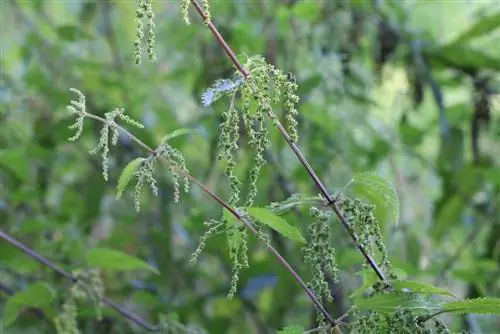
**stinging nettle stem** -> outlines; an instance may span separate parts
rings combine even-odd
[[[223,200],[200,181],[190,174],[183,170],[163,156],[157,154],[156,150],[151,148],[124,128],[119,125],[115,121],[114,125],[119,130],[128,136],[133,141],[152,155],[159,158],[169,166],[175,168],[178,173],[187,178],[201,189],[205,193],[218,203],[246,226],[254,235],[258,236],[258,232],[250,221],[236,209],[231,206]],[[337,323],[331,316],[311,289],[308,288],[306,284],[300,276],[280,253],[271,245],[267,243],[266,247],[278,260],[294,278],[306,293],[312,302],[332,325],[336,327]],[[105,119],[96,115],[84,111],[85,116],[101,122],[106,123]]]
[[[357,248],[362,254],[370,266],[382,281],[388,283],[384,273],[383,272],[376,262],[359,242],[359,238],[352,229],[348,221],[341,211],[336,202],[336,201],[327,190],[323,183],[317,175],[304,156],[297,145],[293,142],[287,131],[275,117],[271,117],[269,110],[268,115],[273,121],[282,135],[312,179],[315,184],[327,201],[328,205],[333,209],[339,220],[350,235],[352,240]],[[246,70],[236,56],[232,49],[218,31],[214,24],[212,22],[208,22],[208,26],[217,40],[240,73],[246,78],[250,76],[249,72]],[[191,0],[191,2],[202,19],[206,20],[208,17],[196,0]]]
[[[61,276],[75,283],[78,279],[48,259],[44,257],[34,250],[30,248],[8,234],[0,230],[0,238],[22,251],[35,260],[48,267]],[[148,331],[155,331],[159,328],[150,324],[134,313],[126,309],[122,306],[107,298],[103,298],[102,303],[112,308],[126,318]]]

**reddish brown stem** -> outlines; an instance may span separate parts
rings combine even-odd
[[[370,266],[382,281],[387,282],[387,281],[383,272],[376,262],[360,243],[359,238],[354,232],[350,226],[350,225],[338,206],[335,200],[327,190],[323,183],[317,175],[304,156],[297,145],[293,142],[286,130],[276,118],[273,118],[273,123],[277,126],[279,131],[292,149],[297,157],[312,179],[315,184],[327,201],[329,206],[333,209],[339,220],[350,235],[352,240],[358,249],[362,254]],[[239,72],[247,79],[250,75],[237,58],[234,52],[218,31],[214,24],[212,22],[208,22],[208,26]],[[196,10],[203,20],[207,20],[207,16],[196,0],[190,0]]]
[[[170,166],[176,169],[177,172],[188,179],[199,187],[205,193],[227,210],[235,217],[242,222],[254,234],[258,237],[258,233],[251,221],[237,211],[237,209],[232,207],[198,180],[190,174],[169,161],[169,160],[162,156],[157,154],[158,153],[128,131],[119,125],[115,124],[118,129],[127,135],[137,144],[154,156],[160,159]],[[312,291],[308,288],[306,284],[300,276],[276,249],[271,244],[266,244],[267,248],[290,273],[298,283],[304,290],[313,303],[324,315],[327,320],[334,326],[338,323],[334,320],[330,315]],[[98,116],[89,113],[85,113],[85,116],[99,121],[104,123],[107,121]]]

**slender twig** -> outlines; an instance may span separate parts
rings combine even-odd
[[[326,200],[328,205],[332,208],[338,218],[350,236],[355,245],[362,254],[370,266],[381,280],[387,283],[386,278],[382,270],[371,256],[361,244],[359,238],[352,229],[348,221],[341,211],[335,199],[328,191],[320,179],[306,159],[295,142],[294,143],[289,134],[276,117],[271,117],[272,111],[268,111],[268,116],[273,119],[273,122],[276,126],[303,166],[306,170],[317,187]],[[218,31],[214,24],[208,21],[207,25],[226,53],[240,73],[247,79],[250,75],[250,74],[236,57],[234,52]],[[191,0],[191,2],[202,19],[206,21],[207,17],[202,8],[196,0]]]
[[[32,258],[44,265],[50,268],[55,272],[61,276],[75,283],[79,280],[76,277],[69,273],[64,270],[56,264],[25,245],[5,232],[0,231],[0,238],[4,240],[25,253]],[[150,324],[144,320],[134,313],[126,309],[122,306],[107,298],[103,298],[102,303],[112,308],[123,316],[148,331],[153,331],[157,330],[157,327]],[[85,284],[85,282],[81,282]]]
[[[134,142],[147,151],[153,156],[159,158],[170,167],[174,168],[178,173],[187,178],[201,189],[206,194],[218,203],[240,221],[255,235],[258,236],[259,234],[248,217],[238,212],[238,209],[232,207],[213,192],[197,179],[187,172],[183,170],[166,158],[158,154],[157,151],[147,145],[127,130],[119,125],[115,123],[113,125],[120,131],[127,135]],[[306,284],[300,276],[278,251],[270,244],[266,243],[268,249],[278,260],[294,278],[306,293],[313,303],[331,324],[335,326],[336,322],[324,307],[312,290],[308,288]],[[82,112],[85,116],[99,121],[106,124],[107,120],[96,115],[86,112]]]

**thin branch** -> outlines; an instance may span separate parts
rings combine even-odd
[[[159,158],[170,167],[174,168],[178,173],[187,178],[201,189],[206,194],[218,203],[240,221],[255,235],[258,236],[258,232],[253,225],[253,223],[245,216],[239,213],[237,209],[232,207],[198,180],[190,174],[183,170],[163,156],[158,155],[157,151],[151,148],[127,130],[119,125],[114,123],[118,130],[129,136],[131,140],[147,151],[153,156]],[[266,246],[268,249],[278,260],[294,278],[306,293],[313,303],[331,324],[335,326],[336,322],[324,307],[313,291],[308,288],[306,284],[300,276],[276,249],[267,242]],[[88,117],[99,121],[105,124],[107,121],[99,116],[84,112],[85,117]]]
[[[362,254],[370,266],[381,280],[387,283],[386,278],[382,270],[371,256],[361,244],[359,238],[354,232],[349,223],[338,206],[335,198],[333,198],[306,159],[295,142],[294,143],[286,130],[282,125],[275,117],[271,117],[271,111],[268,111],[268,116],[273,119],[273,122],[276,126],[303,166],[306,170],[317,187],[325,198],[328,204],[333,210],[344,227],[346,229],[355,245]],[[250,75],[250,74],[236,57],[234,52],[221,35],[215,26],[212,22],[208,22],[208,26],[215,37],[240,73],[247,79]],[[196,0],[191,0],[191,2],[202,19],[206,21],[207,17],[202,8]]]
[[[4,240],[25,253],[32,258],[44,265],[50,268],[55,272],[61,276],[69,280],[73,283],[75,283],[79,280],[71,274],[67,272],[60,267],[56,264],[41,255],[34,250],[28,247],[19,241],[8,234],[0,230],[0,238]],[[126,309],[122,306],[107,298],[103,298],[102,303],[112,308],[126,318],[148,331],[156,331],[157,327],[150,324],[144,320],[134,313]],[[87,283],[81,282],[85,284]]]

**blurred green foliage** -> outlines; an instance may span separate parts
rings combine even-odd
[[[249,239],[250,268],[241,271],[239,292],[232,301],[226,299],[232,272],[223,236],[209,240],[196,266],[188,263],[206,219],[220,217],[222,209],[196,188],[173,204],[173,188],[166,170],[158,171],[158,197],[145,192],[140,213],[135,212],[130,190],[116,201],[116,188],[123,167],[144,152],[123,135],[110,153],[109,182],[102,180],[100,157],[87,154],[99,140],[99,124],[86,121],[81,141],[69,144],[71,118],[65,108],[71,98],[68,88],[75,87],[86,94],[88,111],[101,116],[119,106],[147,127],[132,132],[141,140],[154,148],[164,135],[180,128],[198,129],[199,134],[170,138],[171,144],[184,153],[191,173],[224,198],[229,196],[229,184],[216,157],[219,116],[228,105],[219,101],[204,109],[200,95],[217,79],[230,77],[233,70],[220,47],[192,11],[190,26],[183,24],[178,1],[154,1],[157,63],[134,64],[134,1],[7,1],[0,2],[1,57],[0,62],[0,228],[70,271],[86,267],[90,258],[97,262],[112,258],[111,271],[104,271],[105,294],[155,324],[162,313],[183,324],[200,326],[210,333],[269,333],[291,325],[314,327],[314,311],[298,285],[254,237]],[[356,173],[374,171],[393,182],[399,198],[399,224],[383,224],[386,245],[393,265],[410,279],[437,285],[460,297],[500,297],[500,38],[500,4],[495,1],[242,1],[215,1],[210,1],[213,21],[237,53],[262,54],[273,65],[296,76],[299,87],[299,146],[332,192],[343,189]],[[0,309],[5,333],[54,333],[53,319],[70,284],[2,240],[0,244]],[[275,129],[270,129],[272,148],[266,153],[269,163],[262,168],[256,207],[283,200],[295,192],[309,197],[318,193],[307,175]],[[340,225],[332,218],[333,240],[341,270],[340,283],[331,285],[334,302],[326,306],[336,317],[344,313],[352,302],[348,296],[364,284],[358,273],[362,262]],[[139,328],[105,307],[99,322],[90,302],[79,309],[79,326],[82,333],[140,333]],[[500,326],[499,317],[488,316],[443,317],[452,330],[492,333]],[[305,279],[311,276],[302,260],[300,244],[272,233],[271,241]],[[284,216],[293,227],[305,233],[310,222],[306,208],[298,207]],[[251,157],[242,152],[235,172],[244,180]],[[135,257],[131,261],[107,250],[114,250]],[[20,312],[27,305],[37,306],[36,310]]]

